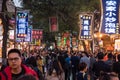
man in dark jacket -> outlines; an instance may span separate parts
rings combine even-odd
[[[22,64],[21,52],[17,49],[11,49],[8,53],[8,62],[9,66],[7,66],[4,70],[0,72],[1,79],[0,80],[18,80],[16,79],[23,75],[28,74],[35,76],[37,79],[38,77],[35,71],[28,67]]]
[[[100,75],[100,72],[103,72],[101,71],[106,72],[110,72],[110,68],[103,60],[104,55],[101,51],[100,54],[99,52],[97,56],[98,60],[98,61],[93,64],[93,69],[92,69],[97,79]]]
[[[112,71],[112,66],[114,62],[113,59],[113,54],[112,53],[108,53],[107,58],[108,56],[108,60],[104,62],[107,64],[109,65],[107,66],[109,66],[111,70],[109,71]]]
[[[72,57],[71,55],[71,60],[72,72],[72,80],[76,80],[76,74],[78,71],[79,60],[80,60],[78,56],[76,54],[78,53],[73,53]]]

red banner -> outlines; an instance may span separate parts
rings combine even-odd
[[[50,32],[54,32],[58,31],[58,22],[57,17],[50,17],[49,20]]]

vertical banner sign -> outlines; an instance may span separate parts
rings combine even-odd
[[[86,14],[82,15],[79,16],[80,20],[80,33],[79,38],[82,39],[92,39],[92,17],[93,19],[92,15],[87,14],[85,15]]]
[[[28,33],[27,29],[28,31],[28,11],[17,11],[16,14],[16,38],[25,38],[27,35],[27,31]]]
[[[58,21],[57,17],[51,17],[50,16],[49,21],[50,32],[54,32],[58,31]]]
[[[28,28],[27,32],[28,30],[27,35],[24,39],[25,42],[31,42],[32,40],[32,26],[28,27]]]
[[[110,34],[119,34],[119,0],[101,0],[101,4],[102,8],[101,7],[102,11],[101,23],[101,27],[100,25],[101,28],[101,32],[103,33]]]

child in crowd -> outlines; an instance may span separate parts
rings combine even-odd
[[[87,64],[84,62],[83,62],[79,64],[79,70],[80,70],[77,75],[77,80],[88,80],[88,75],[86,74],[87,70]]]

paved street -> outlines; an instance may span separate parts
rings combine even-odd
[[[59,80],[57,77],[55,72],[53,72],[53,73],[50,77],[48,74],[46,79],[49,80]]]
[[[47,79],[48,80],[60,80],[54,75],[50,75],[52,76],[48,76]]]

